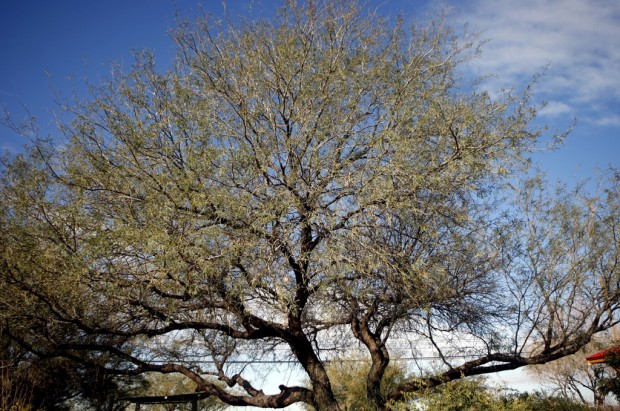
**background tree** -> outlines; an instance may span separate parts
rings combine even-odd
[[[365,397],[379,409],[409,393],[460,378],[548,362],[576,352],[596,333],[616,325],[619,306],[618,175],[610,177],[599,196],[559,190],[556,198],[547,197],[539,180],[528,183],[514,208],[501,199],[527,164],[527,152],[540,142],[541,132],[530,125],[535,113],[528,91],[492,96],[461,80],[458,64],[471,56],[472,44],[463,44],[439,21],[409,27],[365,12],[352,2],[288,2],[276,18],[220,27],[210,18],[182,26],[177,33],[179,64],[170,73],[157,73],[149,53],[139,55],[133,71],[92,90],[92,99],[72,107],[73,122],[63,127],[64,141],[38,142],[29,153],[3,160],[0,196],[0,316],[5,334],[25,350],[42,358],[65,358],[104,375],[132,376],[148,372],[179,373],[226,404],[279,408],[301,401],[324,411],[340,409],[324,362],[357,341],[370,358]],[[438,373],[399,384],[386,394],[380,388],[391,357],[388,343],[399,336],[429,343],[444,367]],[[284,357],[299,363],[313,387],[281,385],[279,393],[265,393],[239,363]],[[462,340],[473,341],[464,354]],[[212,382],[215,375],[226,387]]]
[[[605,403],[605,396],[601,391],[601,384],[608,379],[613,377],[611,368],[606,367],[587,365],[586,356],[604,349],[609,346],[610,337],[604,338],[605,337],[593,340],[577,353],[563,358],[554,362],[531,368],[530,371],[543,383],[547,382],[553,384],[555,394],[568,399],[579,399],[582,403],[587,404],[593,401],[596,406],[603,406]],[[585,396],[591,395],[592,399]]]
[[[599,390],[600,394],[604,396],[607,395],[613,395],[618,402],[620,402],[620,357],[615,353],[613,353],[606,358],[606,363],[608,374],[602,380],[600,383]]]

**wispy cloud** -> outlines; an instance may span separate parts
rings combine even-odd
[[[611,114],[613,115],[606,115],[602,117],[595,119],[594,122],[596,125],[605,126],[609,126],[620,127],[620,115],[615,115]]]
[[[17,95],[13,93],[6,91],[2,89],[0,89],[0,95],[3,96],[13,97],[17,97]]]
[[[460,14],[473,30],[480,31],[482,38],[490,40],[483,48],[482,57],[472,63],[478,71],[484,74],[492,73],[497,75],[494,86],[499,87],[513,86],[529,80],[535,74],[544,70],[546,74],[538,89],[546,99],[558,101],[547,106],[541,114],[554,115],[571,112],[572,107],[584,107],[595,105],[606,110],[620,105],[620,48],[618,44],[620,37],[620,2],[613,0],[525,0],[518,1],[503,0],[473,0],[460,7]]]
[[[562,102],[555,101],[551,101],[546,104],[543,108],[539,110],[538,114],[542,116],[555,117],[561,115],[570,113],[573,111],[570,106]]]

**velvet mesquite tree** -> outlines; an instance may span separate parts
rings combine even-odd
[[[382,410],[408,393],[460,378],[551,361],[578,351],[594,334],[615,325],[618,311],[618,181],[612,176],[601,195],[579,196],[559,190],[557,197],[543,197],[535,181],[524,185],[519,208],[500,201],[517,174],[525,170],[528,150],[538,145],[542,133],[530,124],[536,114],[529,93],[492,96],[459,77],[460,64],[475,52],[475,44],[464,44],[438,21],[412,27],[364,12],[355,2],[287,2],[276,18],[221,26],[208,18],[178,28],[179,59],[173,71],[157,73],[152,55],[141,53],[130,73],[119,73],[108,83],[93,88],[91,99],[68,108],[74,120],[61,128],[65,140],[38,141],[28,153],[3,160],[0,195],[0,316],[4,334],[40,357],[62,357],[110,375],[137,375],[149,372],[180,373],[205,392],[228,404],[278,408],[302,401],[324,411],[340,409],[324,363],[346,348],[357,345],[370,358],[365,384],[368,401]],[[379,388],[391,358],[390,341],[404,337],[432,347],[441,364],[434,373],[398,384],[386,393]],[[279,393],[266,393],[239,363],[262,360],[293,360],[306,375],[311,387],[281,385]],[[419,355],[414,343],[407,356]]]

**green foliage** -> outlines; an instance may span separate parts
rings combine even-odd
[[[522,411],[583,411],[592,410],[593,407],[573,399],[556,396],[551,396],[541,392],[536,392],[532,394],[526,394],[528,393],[507,396],[507,397],[500,400],[505,403],[507,410]]]
[[[620,402],[620,354],[616,353],[613,353],[606,358],[606,365],[613,369],[612,373],[616,374],[609,377],[610,378],[605,378],[601,381],[600,388],[600,392],[605,395],[611,394]]]
[[[435,389],[425,391],[417,395],[409,397],[409,401],[393,404],[392,411],[411,411],[415,410],[436,411],[584,411],[593,409],[583,403],[560,397],[550,396],[540,392],[536,392],[532,394],[524,393],[514,393],[502,388],[495,388],[488,385],[486,380],[478,378],[469,378],[443,385]]]
[[[498,400],[490,389],[485,386],[482,380],[469,379],[447,384],[436,390],[436,393],[429,393],[426,397],[421,400],[423,407],[427,407],[428,411],[476,411],[502,409],[498,407]]]
[[[366,380],[370,367],[370,360],[355,356],[332,360],[327,367],[327,371],[334,394],[340,405],[343,411],[376,411],[378,406],[368,399],[367,392]],[[386,369],[380,384],[381,395],[386,399],[389,392],[407,379],[406,373],[400,362],[394,360]],[[305,409],[313,409],[307,405]]]

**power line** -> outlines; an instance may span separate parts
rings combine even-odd
[[[397,357],[389,359],[392,361],[426,361],[446,359],[472,359],[477,357],[475,355],[459,354],[453,354],[455,355],[433,356],[405,357]],[[225,361],[225,364],[244,364],[248,365],[255,364],[299,364],[298,360],[287,359],[277,360],[257,360],[250,359],[246,360],[229,360]],[[323,360],[324,363],[344,363],[348,362],[357,363],[362,363],[367,361],[367,359],[356,359],[352,358],[350,359],[339,359]],[[185,361],[181,360],[180,363],[203,364],[210,364],[214,363],[213,361],[203,360],[197,360]],[[172,361],[157,360],[147,361],[154,364],[164,364],[169,363]]]

